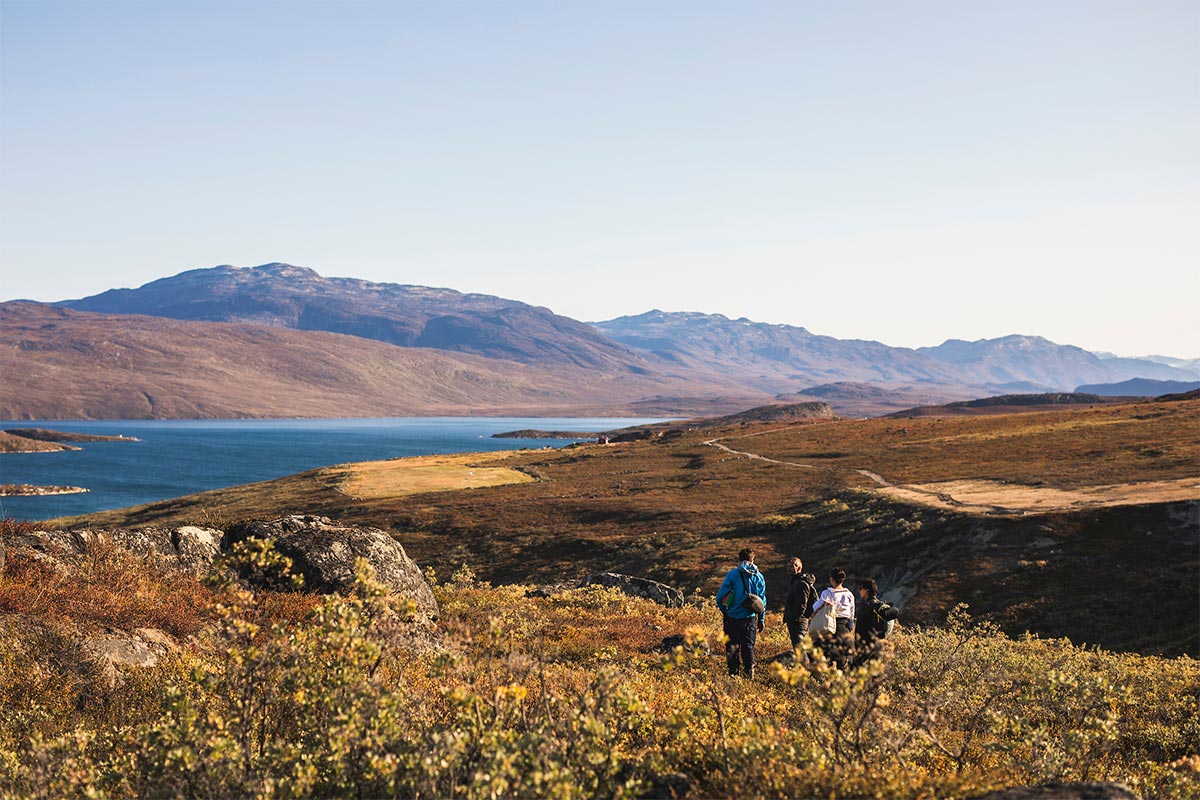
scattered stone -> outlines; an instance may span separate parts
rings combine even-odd
[[[679,590],[653,580],[615,573],[600,573],[584,579],[579,586],[598,585],[617,589],[629,596],[647,599],[670,608],[682,608],[685,604],[684,593]]]
[[[995,791],[973,798],[973,800],[1140,800],[1139,796],[1122,784],[1110,782],[1081,783],[1053,783],[1032,787],[1013,787]]]

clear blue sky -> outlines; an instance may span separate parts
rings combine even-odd
[[[0,298],[64,299],[144,282],[194,267],[288,261],[332,274],[510,296],[591,321],[657,308],[702,311],[805,326],[815,332],[913,346],[1021,332],[1121,354],[1200,356],[1200,224],[1200,2],[1157,2],[693,2],[17,2],[0,4],[2,123],[0,143]]]

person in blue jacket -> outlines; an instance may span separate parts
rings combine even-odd
[[[740,666],[748,677],[754,677],[754,651],[757,633],[763,630],[766,598],[764,578],[755,565],[753,549],[745,548],[738,553],[739,565],[727,573],[717,593],[716,601],[723,615],[723,630],[728,640],[726,648],[727,665],[731,676],[738,676]]]

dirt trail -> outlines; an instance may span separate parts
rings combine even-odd
[[[986,480],[957,480],[916,484],[897,484],[868,469],[852,469],[877,484],[876,492],[904,501],[971,514],[1015,516],[1099,507],[1200,499],[1200,477],[1186,479],[1092,486],[1069,489],[1015,484]],[[720,443],[727,440],[752,437],[787,429],[776,428],[749,434],[719,437],[702,443],[729,453],[778,465],[807,469],[832,471],[839,468],[779,460],[755,453],[734,449]]]

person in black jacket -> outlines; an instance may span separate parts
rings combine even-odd
[[[855,634],[862,645],[869,645],[886,637],[888,630],[888,622],[897,619],[899,615],[898,609],[882,601],[878,596],[878,589],[876,581],[872,579],[865,579],[860,582],[859,594],[860,600],[856,607]]]
[[[797,646],[808,631],[810,619],[813,613],[813,606],[818,597],[815,585],[815,575],[804,573],[801,558],[791,557],[789,564],[791,575],[790,583],[785,600],[784,621],[787,627],[793,648]]]

